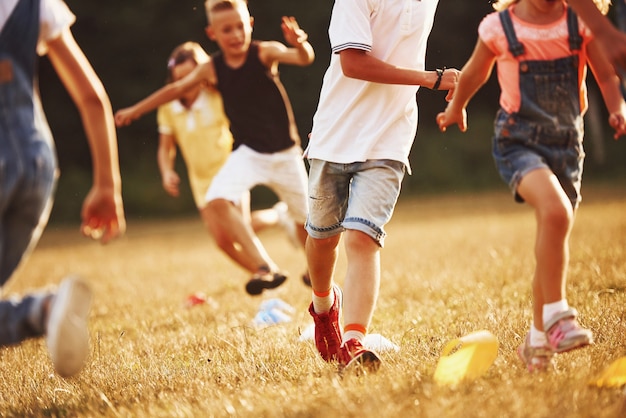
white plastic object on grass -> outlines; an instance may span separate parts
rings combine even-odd
[[[367,334],[362,342],[363,346],[368,349],[376,351],[380,353],[387,351],[392,351],[397,352],[400,348],[399,346],[380,334]],[[302,332],[299,337],[299,341],[308,341],[314,339],[315,331],[315,324],[311,322]]]

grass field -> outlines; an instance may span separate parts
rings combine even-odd
[[[581,321],[595,332],[595,346],[559,356],[555,373],[530,375],[514,354],[530,322],[530,282],[533,270],[534,217],[527,206],[514,204],[506,193],[401,199],[382,255],[384,283],[370,332],[379,333],[401,347],[399,352],[383,352],[383,365],[377,374],[338,376],[334,365],[322,362],[310,341],[300,342],[299,335],[311,322],[307,309],[311,294],[298,278],[305,268],[304,254],[293,249],[280,229],[260,234],[272,257],[293,276],[284,286],[257,299],[246,295],[243,287],[248,276],[218,251],[198,219],[129,222],[127,236],[105,247],[80,238],[76,229],[50,226],[30,259],[5,290],[17,294],[51,283],[58,283],[69,271],[81,274],[90,282],[96,294],[90,320],[92,348],[87,366],[77,377],[65,380],[53,374],[42,339],[0,350],[0,416],[212,417],[614,417],[626,416],[626,393],[620,388],[598,388],[588,384],[614,360],[626,354],[626,188],[594,190],[587,188],[572,237],[568,300],[581,314]],[[497,359],[483,377],[454,386],[438,385],[432,377],[445,342],[483,328],[495,334],[500,344]],[[291,322],[262,329],[250,325],[262,299],[279,297],[297,309]],[[185,297],[200,290],[210,297],[207,304],[184,308]],[[338,280],[341,284],[346,262],[341,254]]]

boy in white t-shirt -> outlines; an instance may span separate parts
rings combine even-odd
[[[425,71],[425,51],[438,0],[409,1],[397,0],[335,0],[329,30],[332,52],[330,65],[325,75],[308,147],[305,153],[310,162],[309,185],[309,214],[306,225],[309,236],[306,248],[313,291],[310,313],[314,319],[316,347],[325,361],[338,361],[341,368],[357,362],[376,369],[380,361],[375,353],[364,348],[361,344],[371,320],[378,294],[380,278],[380,253],[385,237],[384,227],[390,219],[398,197],[405,170],[409,168],[409,152],[417,130],[417,108],[415,96],[420,85],[435,89],[452,90],[459,75],[457,70],[449,69]],[[339,241],[343,231],[348,265],[344,285],[343,306],[344,329],[343,338],[339,325],[342,292],[333,280]]]
[[[81,114],[94,163],[93,185],[83,204],[81,230],[84,235],[107,242],[125,231],[115,126],[109,99],[99,79],[73,37],[69,27],[76,18],[61,0],[1,0],[0,5],[0,166],[4,168],[0,181],[0,285],[4,285],[37,242],[47,222],[58,173],[53,139],[43,113],[36,86],[37,55],[47,55]],[[44,292],[26,295],[22,299],[0,300],[0,346],[19,344],[26,339],[45,336],[50,356],[56,370],[61,376],[71,376],[81,369],[89,351],[89,336],[86,322],[90,306],[91,292],[88,285],[77,277],[70,277],[63,281],[57,292]]]

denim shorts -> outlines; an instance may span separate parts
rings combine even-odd
[[[581,120],[578,127],[566,128],[534,124],[500,109],[495,120],[495,134],[493,138],[492,149],[493,158],[501,177],[509,186],[517,202],[524,202],[517,192],[518,187],[523,177],[531,171],[541,168],[547,168],[552,171],[559,181],[564,191],[570,200],[573,208],[577,207],[581,199],[580,193],[584,159],[583,138],[583,125]]]
[[[329,162],[311,158],[309,176],[309,213],[305,228],[310,236],[317,239],[327,238],[339,234],[347,229],[360,231],[368,235],[383,248],[386,235],[384,228],[391,218],[399,195],[406,168],[402,162],[391,160],[371,160],[346,164]]]

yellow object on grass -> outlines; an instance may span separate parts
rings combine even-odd
[[[487,330],[481,330],[469,334],[460,338],[450,341],[445,345],[435,371],[434,376],[434,380],[440,384],[455,384],[465,380],[470,380],[478,378],[486,372],[496,359],[499,345],[497,338]]]
[[[589,384],[599,387],[618,387],[622,386],[626,384],[626,357],[621,357],[616,360],[607,367],[600,375],[598,379],[590,381]]]

